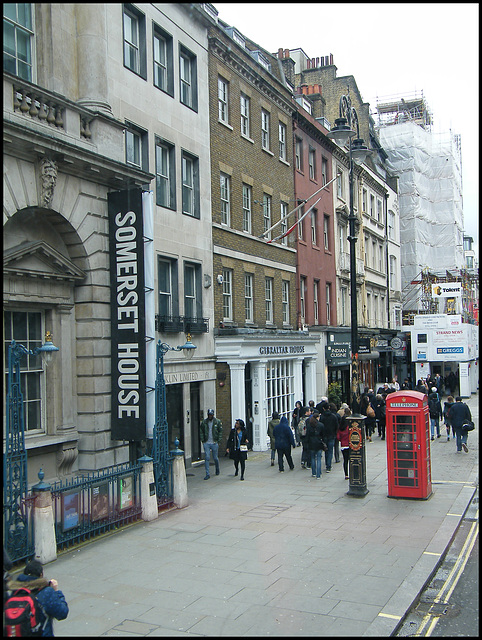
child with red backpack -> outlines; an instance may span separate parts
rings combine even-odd
[[[43,568],[40,562],[34,560],[26,564],[24,572],[7,582],[8,597],[4,605],[4,636],[9,637],[36,636],[53,637],[53,619],[62,620],[67,617],[69,610],[64,594],[58,588],[57,580],[48,580],[43,577]]]

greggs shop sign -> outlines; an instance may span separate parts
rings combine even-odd
[[[108,193],[111,309],[111,437],[115,440],[139,440],[146,437],[146,371],[144,256],[142,195],[141,188]]]

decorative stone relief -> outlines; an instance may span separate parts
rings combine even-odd
[[[49,209],[50,207],[53,196],[57,178],[58,170],[57,162],[45,157],[40,160],[40,184],[41,188],[40,201],[40,205]]]

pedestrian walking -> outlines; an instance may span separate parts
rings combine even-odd
[[[340,463],[340,450],[339,443],[335,433],[334,447],[333,452],[335,463]],[[332,413],[336,416],[337,420],[337,432],[341,422],[341,416],[338,414],[336,406],[334,403],[329,403],[329,408]]]
[[[303,406],[301,401],[296,401],[294,410],[293,411],[291,424],[297,446],[301,446],[301,443],[298,432],[298,425],[299,421],[303,415]]]
[[[376,397],[375,415],[376,417],[378,428],[378,432],[381,440],[385,440],[386,424],[386,394],[377,394]]]
[[[327,447],[325,450],[325,462],[326,472],[330,474],[332,467],[332,462],[334,451],[334,447],[338,425],[338,416],[330,410],[330,407],[328,403],[322,404],[323,412],[320,416],[320,421],[323,426],[322,431],[322,437]]]
[[[367,416],[365,422],[366,436],[368,441],[372,442],[371,436],[374,432],[376,424],[376,420],[375,411],[373,407],[370,402],[368,394],[364,394],[362,397],[360,407],[360,413]]]
[[[245,463],[247,459],[247,454],[249,441],[247,436],[247,432],[244,421],[241,419],[237,419],[234,426],[229,435],[226,447],[226,450],[229,455],[229,458],[233,460],[235,469],[235,476],[238,476],[238,467],[241,466],[241,475],[240,480],[244,481]]]
[[[301,468],[311,468],[311,454],[307,442],[306,438],[307,428],[307,422],[311,415],[311,410],[310,406],[306,406],[303,411],[304,413],[298,424],[298,429],[302,446],[301,461]]]
[[[204,481],[210,478],[209,468],[211,452],[212,452],[216,476],[220,473],[218,454],[219,446],[222,436],[222,422],[218,419],[214,417],[214,409],[209,409],[207,413],[207,418],[202,421],[200,427],[200,438],[204,448],[205,456],[205,474]]]
[[[450,371],[447,378],[448,386],[450,390],[450,394],[453,396],[455,395],[455,391],[457,387],[457,377],[454,372],[455,371]]]
[[[54,637],[53,626],[53,620],[63,620],[67,618],[69,612],[69,608],[63,593],[58,587],[58,582],[54,579],[47,580],[44,576],[42,564],[38,560],[34,560],[27,563],[23,572],[15,578],[10,580],[7,585],[8,590],[11,592],[24,588],[28,589],[33,592],[40,606],[38,613],[38,621],[42,630],[41,637]]]
[[[322,451],[327,449],[327,446],[323,439],[322,433],[323,431],[323,426],[319,420],[320,414],[316,409],[307,421],[307,428],[306,439],[311,458],[311,467],[312,477],[320,479],[322,474],[321,467],[321,463]]]
[[[270,439],[271,461],[271,466],[274,466],[275,455],[276,451],[274,433],[273,434],[274,428],[280,421],[279,413],[273,410],[271,419],[268,423],[268,427],[267,432]]]
[[[455,396],[455,403],[450,408],[448,414],[453,430],[454,429],[455,433],[457,452],[459,453],[463,450],[468,454],[468,448],[467,444],[468,432],[461,427],[468,422],[472,422],[472,418],[470,410],[466,403],[463,402],[461,396]]]
[[[275,442],[278,458],[279,473],[284,471],[284,458],[285,456],[290,470],[294,470],[294,466],[291,453],[291,447],[295,447],[296,445],[293,434],[286,417],[282,416],[278,425],[275,426],[273,431],[275,439]]]
[[[449,416],[449,411],[451,407],[455,401],[453,396],[449,395],[444,403],[443,413],[444,423],[446,428],[447,440],[448,442],[450,439],[451,424]],[[455,439],[455,432],[452,426],[452,434]]]
[[[431,392],[428,397],[428,402],[431,434],[431,438],[432,442],[434,439],[435,429],[437,433],[437,438],[441,438],[440,429],[440,425],[439,421],[442,416],[442,409],[439,396],[435,386],[431,388]]]
[[[336,437],[339,442],[343,458],[343,467],[345,475],[345,479],[349,479],[349,432],[347,416],[352,415],[349,407],[348,410],[345,414],[341,419],[340,426]]]

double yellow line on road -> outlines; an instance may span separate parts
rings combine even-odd
[[[428,612],[424,617],[414,636],[422,636],[427,637],[431,635],[441,615],[430,612],[433,606],[440,604],[448,604],[451,596],[463,572],[475,543],[479,532],[479,525],[478,521],[473,522],[468,535],[463,546],[451,571],[434,600]],[[429,625],[425,633],[423,633],[427,625]]]

